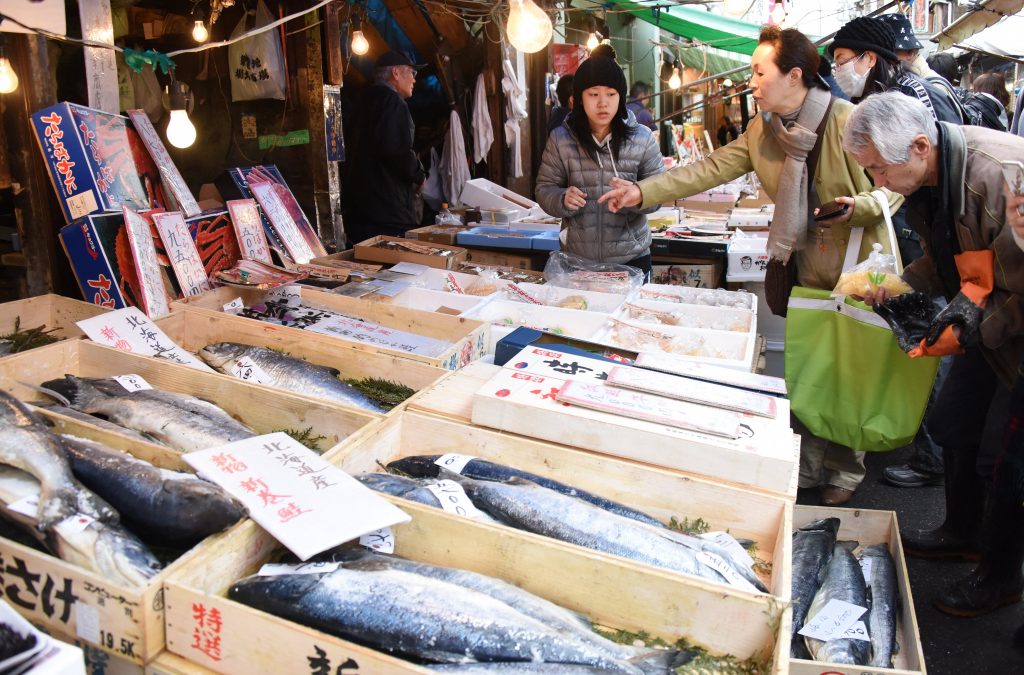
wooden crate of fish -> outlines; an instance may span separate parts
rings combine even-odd
[[[120,433],[158,442],[184,452],[220,445],[251,436],[281,430],[294,430],[314,449],[325,451],[381,416],[330,404],[313,402],[309,398],[240,381],[232,377],[120,351],[87,341],[74,341],[52,345],[0,361],[0,387],[26,401],[53,402],[32,387],[45,384],[69,400],[74,411],[100,414],[120,427]],[[109,378],[127,374],[139,375],[153,389],[128,393],[121,384]],[[98,383],[80,378],[102,378]]]
[[[505,511],[499,502],[507,500],[535,505],[531,513],[563,509],[595,527],[597,533],[612,531],[618,526],[638,534],[647,542],[651,531],[678,530],[728,532],[733,538],[749,541],[759,564],[753,567],[766,591],[784,600],[789,600],[788,554],[791,504],[781,496],[767,496],[642,465],[458,423],[422,413],[404,412],[333,450],[331,460],[375,490],[442,508],[441,501],[431,490],[441,478],[458,481],[475,508],[510,526],[574,544],[587,545],[560,527],[562,518],[535,519],[524,510]],[[667,549],[665,558],[648,557],[656,546],[646,543],[636,551],[621,550],[618,554],[644,564],[671,566],[678,562]],[[709,569],[699,568],[701,578],[687,576],[683,584],[730,583],[728,579]],[[501,486],[492,483],[516,478],[542,482],[542,488],[534,484]],[[610,542],[601,542],[596,549],[617,555]],[[726,551],[741,558],[739,565],[750,564],[744,552]],[[753,590],[738,579],[733,586]],[[490,516],[472,520],[493,523]],[[382,473],[385,467],[395,473]]]
[[[274,673],[307,672],[313,663],[329,672],[390,673],[436,671],[395,656],[400,641],[407,656],[427,663],[429,653],[435,661],[551,661],[606,665],[612,673],[669,672],[666,666],[645,671],[627,659],[651,662],[668,659],[668,653],[654,654],[634,646],[611,646],[582,627],[579,618],[567,619],[562,607],[600,626],[633,634],[643,632],[672,643],[682,639],[711,653],[753,663],[757,673],[780,669],[778,624],[788,608],[769,597],[708,591],[680,592],[678,577],[490,527],[467,529],[438,511],[418,504],[403,505],[414,519],[392,530],[396,556],[348,554],[336,570],[315,576],[297,574],[245,577],[280,559],[277,543],[251,522],[233,531],[193,565],[167,581],[165,594],[169,651],[220,673]],[[565,647],[559,657],[551,654],[554,643]],[[688,657],[673,651],[672,662]],[[434,566],[448,566],[459,570],[437,570]],[[698,626],[693,616],[707,616]]]
[[[515,410],[506,415],[500,413],[496,421],[485,423],[474,413],[476,394],[501,371],[502,367],[481,363],[475,363],[441,380],[430,388],[419,393],[408,405],[409,409],[446,417],[468,424],[496,428],[590,451],[603,452],[596,446],[609,447],[608,437],[601,436],[591,422],[572,419],[561,407],[544,416]],[[688,475],[700,475],[718,482],[795,499],[797,487],[800,439],[798,435],[790,433],[787,438],[752,459],[762,461],[767,455],[775,465],[772,473],[755,471],[752,461],[746,460],[741,465],[723,460],[724,453],[705,453],[708,463],[685,464],[680,461],[679,444],[687,442],[678,438],[646,445],[637,440],[623,440],[609,453],[625,459],[652,464]],[[620,450],[637,451],[631,454],[619,454]]]
[[[384,415],[414,393],[430,386],[451,371],[386,354],[361,351],[345,347],[335,339],[315,334],[300,334],[282,327],[224,314],[216,315],[187,308],[168,315],[155,323],[174,341],[188,351],[195,352],[220,372],[326,401],[334,401]],[[318,369],[315,365],[337,370],[338,375]],[[288,359],[302,359],[305,363],[292,364]]]
[[[223,287],[209,292],[172,303],[172,308],[188,307],[222,316],[226,305],[240,298],[243,306],[238,312],[241,316],[277,324],[290,330],[297,340],[303,340],[311,333],[320,333],[354,349],[390,355],[455,370],[477,359],[484,354],[488,343],[489,326],[483,323],[458,317],[343,296],[306,287],[295,288],[301,295],[285,302],[272,291]],[[324,311],[344,317],[327,317]],[[351,324],[359,324],[363,327],[357,331]]]
[[[793,612],[782,632],[789,636],[790,672],[794,675],[818,675],[826,671],[840,675],[856,675],[890,673],[902,675],[922,675],[926,672],[912,595],[895,513],[891,511],[795,506],[793,514],[794,527],[793,550]],[[860,617],[863,627],[857,626],[845,635],[859,635],[860,639],[845,638],[823,641],[807,639],[796,632],[812,621],[830,600],[841,600],[869,609]]]
[[[0,539],[0,573],[6,599],[27,619],[55,634],[79,641],[85,649],[97,649],[139,666],[160,652],[165,645],[163,583],[168,574],[184,567],[224,530],[244,519],[245,510],[218,487],[191,474],[173,470],[179,453],[165,447],[152,463],[95,442],[83,427],[85,438],[59,435],[25,404],[0,389],[0,516],[6,526]],[[55,345],[41,351],[83,344]]]
[[[105,307],[53,294],[39,296],[0,304],[0,356],[4,356],[65,339],[84,336],[75,323],[110,310]]]
[[[212,675],[214,671],[189,661],[168,651],[164,651],[146,665],[145,670],[145,675]]]

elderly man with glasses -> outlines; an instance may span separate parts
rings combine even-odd
[[[1011,410],[1011,392],[1024,351],[1024,255],[1007,220],[1007,195],[1001,162],[1024,159],[1024,139],[994,130],[935,121],[925,106],[916,99],[894,92],[874,94],[858,105],[847,121],[843,147],[879,185],[906,196],[907,223],[919,234],[926,254],[906,268],[902,277],[919,293],[945,296],[949,305],[932,317],[921,341],[900,340],[911,356],[957,355],[930,415],[930,433],[943,448],[946,506],[945,522],[936,529],[904,532],[903,543],[907,553],[921,557],[981,560],[974,572],[948,586],[935,601],[940,611],[972,617],[1020,600],[1024,585],[1024,505],[997,485]],[[891,318],[912,296],[888,299],[881,294],[868,300],[881,304],[879,311]]]

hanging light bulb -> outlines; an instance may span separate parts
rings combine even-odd
[[[553,32],[553,27],[550,17],[531,0],[509,0],[509,14],[506,29],[509,41],[517,49],[525,53],[534,53],[545,47],[550,42]]]
[[[188,148],[196,141],[196,130],[189,118],[187,111],[187,96],[182,84],[174,79],[172,74],[172,80],[170,86],[170,118],[166,131],[168,141],[177,148]]]
[[[782,0],[777,0],[770,12],[769,18],[771,24],[781,25],[785,19],[787,13],[784,4]]]
[[[192,35],[194,40],[199,43],[205,43],[209,38],[209,33],[203,20],[195,20]]]
[[[19,79],[9,60],[3,54],[2,50],[0,50],[0,94],[6,94],[14,92],[17,88],[19,84]]]
[[[587,49],[592,51],[600,44],[600,40],[596,32],[590,32],[586,45]]]
[[[723,82],[723,86],[727,88],[731,87],[733,86],[733,82],[730,78],[726,78]]]
[[[669,80],[668,84],[671,89],[678,89],[682,85],[682,81],[678,67],[674,67],[673,72]]]
[[[723,5],[724,14],[734,18],[740,18],[745,15],[752,5],[748,0],[724,0]]]
[[[369,43],[361,28],[361,18],[356,14],[352,19],[352,24],[353,30],[350,44],[351,50],[354,54],[362,56],[366,54],[369,50]]]

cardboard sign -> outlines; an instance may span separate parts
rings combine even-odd
[[[270,222],[274,230],[280,238],[289,256],[296,264],[307,264],[316,254],[304,237],[276,191],[274,184],[268,182],[250,183],[250,188]]]
[[[635,368],[616,366],[611,369],[608,379],[608,384],[618,387],[630,389],[721,409],[751,414],[774,419],[778,412],[777,400],[775,397],[693,379]]]
[[[159,318],[171,312],[155,247],[150,232],[150,225],[142,216],[126,206],[123,209],[125,225],[138,279],[144,311],[149,317]]]
[[[238,241],[243,259],[252,259],[269,264],[273,263],[269,248],[256,203],[253,199],[242,199],[238,200],[230,200],[226,203]]]
[[[309,326],[309,331],[357,342],[369,344],[429,357],[439,357],[452,347],[451,343],[415,334],[389,328],[367,321],[361,321],[340,315],[333,315],[325,318]]]
[[[137,308],[129,307],[80,321],[76,324],[92,341],[124,351],[150,356],[154,356],[209,372],[213,372],[211,368],[192,354],[173,342],[168,336]]]
[[[165,186],[169,189],[179,209],[189,218],[201,214],[201,209],[167,151],[157,132],[150,121],[144,110],[135,109],[127,111],[128,116],[159,170]]]
[[[187,454],[182,457],[203,476],[221,486],[245,505],[254,520],[303,561],[318,553],[381,528],[410,521],[410,517],[379,495],[281,431]]]
[[[189,233],[185,220],[180,212],[167,212],[153,215],[154,223],[164,244],[165,249],[184,296],[189,297],[211,290],[212,287],[197,248]]]

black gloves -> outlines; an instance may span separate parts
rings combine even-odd
[[[890,298],[875,307],[875,312],[889,324],[902,350],[909,352],[916,347],[929,333],[930,327],[939,314],[938,308],[928,295],[918,292],[912,292]]]

